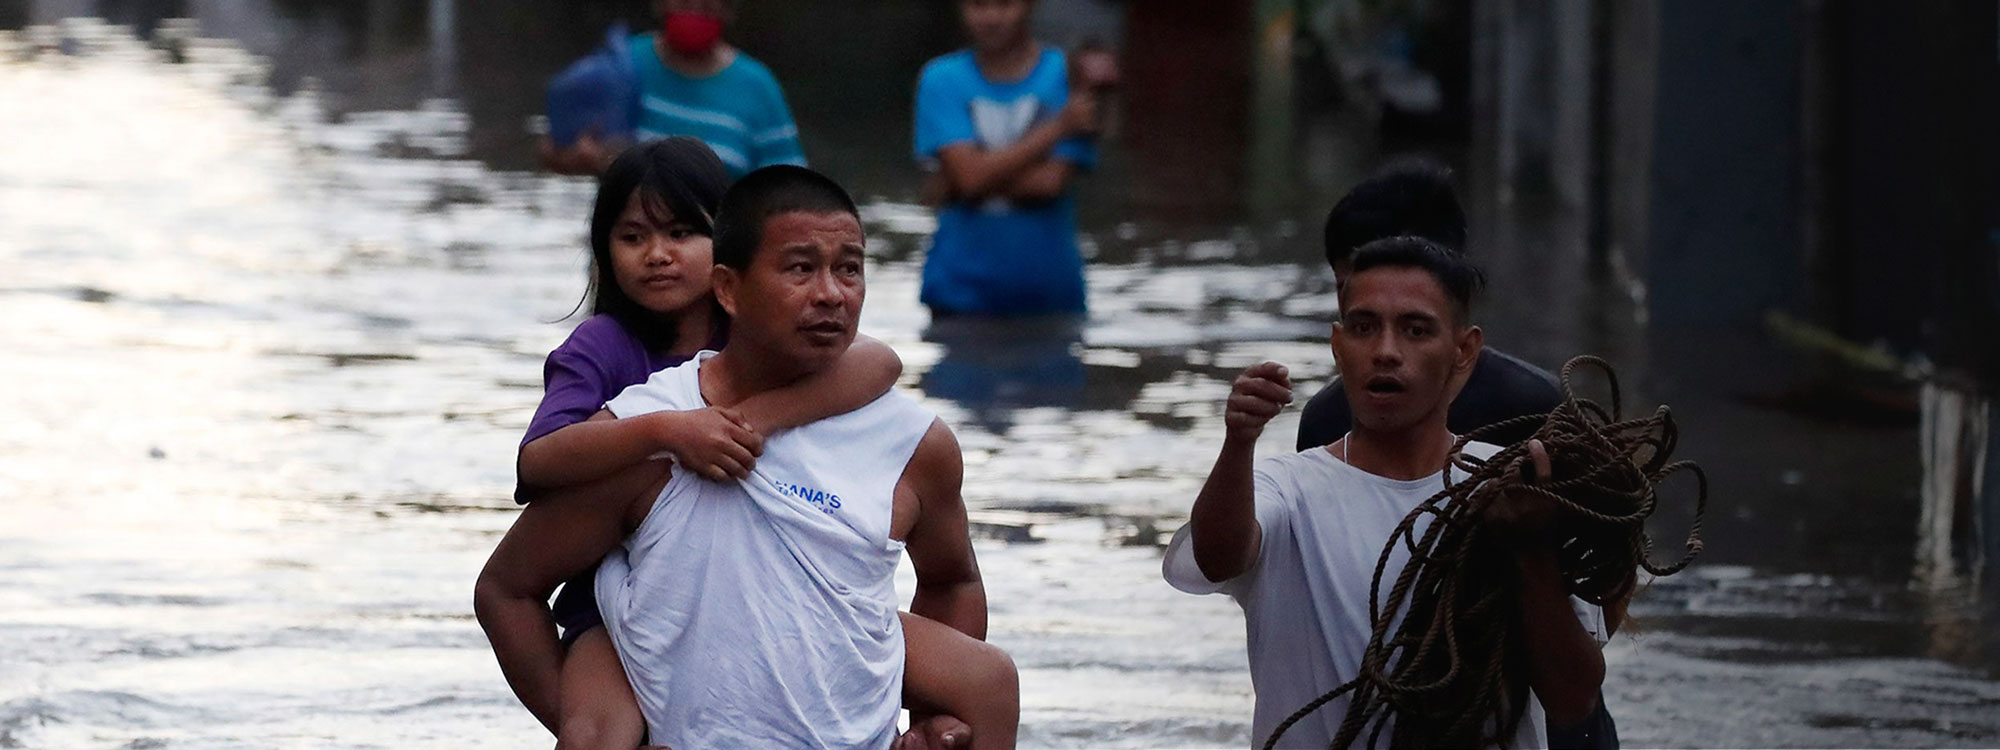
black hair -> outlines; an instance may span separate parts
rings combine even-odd
[[[819,213],[847,213],[859,220],[858,210],[850,195],[835,181],[813,170],[793,165],[772,165],[752,171],[736,182],[722,198],[714,236],[714,254],[716,263],[741,271],[749,267],[761,243],[762,230],[772,216],[794,212]]]
[[[1483,273],[1457,252],[1427,238],[1407,235],[1380,239],[1364,244],[1354,252],[1352,276],[1357,276],[1370,269],[1386,267],[1417,268],[1427,271],[1436,279],[1452,303],[1460,325],[1470,324],[1473,304],[1485,282]]]
[[[663,14],[660,8],[670,0],[647,0],[648,9],[655,20],[662,20]],[[722,5],[728,10],[734,12],[739,4],[738,0],[721,0]]]
[[[688,225],[701,234],[714,236],[714,216],[729,181],[726,169],[712,150],[700,139],[678,136],[633,146],[620,154],[601,176],[591,220],[592,277],[588,293],[593,314],[609,314],[650,348],[669,347],[676,333],[670,317],[648,310],[631,299],[616,282],[611,250],[613,232],[629,200],[636,196],[650,221],[664,225],[670,220]]]
[[[1348,259],[1360,246],[1384,238],[1408,235],[1422,237],[1460,254],[1466,249],[1467,217],[1453,189],[1451,170],[1435,160],[1424,156],[1408,156],[1392,161],[1356,186],[1329,211],[1324,229],[1325,255],[1330,267]]]

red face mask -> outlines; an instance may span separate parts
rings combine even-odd
[[[664,17],[664,34],[668,47],[679,55],[690,57],[704,57],[711,53],[719,42],[724,24],[720,17],[703,13],[669,12]]]

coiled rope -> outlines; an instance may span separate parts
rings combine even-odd
[[[1565,400],[1548,414],[1515,418],[1468,432],[1453,445],[1450,462],[1465,474],[1458,482],[1446,471],[1443,490],[1416,507],[1399,523],[1378,560],[1370,588],[1371,635],[1358,676],[1302,707],[1278,725],[1262,747],[1272,750],[1288,728],[1334,699],[1350,694],[1349,708],[1330,747],[1346,748],[1367,731],[1367,746],[1374,748],[1394,717],[1391,747],[1491,746],[1512,737],[1526,705],[1524,650],[1511,604],[1516,596],[1512,570],[1482,538],[1484,509],[1505,493],[1532,493],[1551,498],[1557,508],[1552,528],[1558,566],[1571,594],[1593,604],[1622,603],[1633,593],[1640,568],[1657,577],[1683,570],[1702,551],[1700,532],[1707,499],[1707,476],[1692,461],[1669,462],[1679,435],[1666,405],[1648,417],[1621,420],[1622,398],[1613,368],[1598,357],[1580,356],[1567,362],[1560,373]],[[1666,478],[1685,469],[1697,479],[1694,516],[1681,559],[1665,565],[1654,564],[1644,523],[1658,504],[1656,489]],[[1463,454],[1467,442],[1534,422],[1550,459],[1550,478],[1530,485],[1520,471],[1530,460],[1527,440],[1511,445],[1483,460]],[[1584,364],[1602,370],[1609,384],[1611,408],[1578,397],[1571,378]],[[1379,596],[1391,555],[1399,541],[1411,552],[1384,605]]]

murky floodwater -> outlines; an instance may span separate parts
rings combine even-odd
[[[231,42],[193,42],[176,66],[123,30],[71,23],[66,55],[43,30],[0,38],[0,329],[0,574],[0,747],[539,747],[548,739],[511,697],[470,614],[471,578],[516,512],[509,498],[513,447],[539,395],[539,365],[582,290],[589,183],[502,170],[474,157],[474,119],[450,98],[392,110],[334,112],[318,88],[270,88],[271,67]],[[863,327],[903,354],[906,386],[959,431],[997,641],[1023,668],[1023,746],[1242,746],[1251,702],[1239,612],[1224,599],[1181,596],[1158,579],[1158,544],[1183,516],[1217,446],[1220,401],[1235,370],[1267,357],[1288,363],[1309,394],[1333,364],[1320,340],[1332,307],[1327,274],[1282,219],[1256,229],[1192,226],[1156,216],[1091,219],[1093,319],[1078,328],[931,327],[915,299],[925,209],[880,197],[865,207],[875,254]],[[1828,522],[1820,495],[1740,496],[1718,488],[1708,564],[1654,584],[1634,608],[1640,624],[1608,647],[1607,697],[1629,746],[1991,745],[2000,741],[2000,695],[1957,600],[1912,588],[1907,564],[1917,511],[1876,490],[1872,519]],[[1830,456],[1864,453],[1910,436],[1892,430],[1826,446]],[[1276,420],[1261,448],[1288,449],[1297,413]],[[896,196],[883,176],[858,192]]]

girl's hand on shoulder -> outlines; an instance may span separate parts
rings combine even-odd
[[[659,425],[658,439],[680,466],[714,481],[740,480],[748,476],[762,450],[763,439],[736,410],[723,407],[712,407],[693,411],[661,412],[654,415]]]

